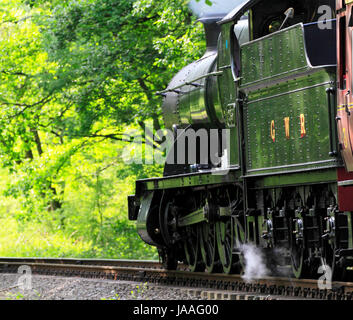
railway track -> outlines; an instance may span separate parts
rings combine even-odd
[[[248,282],[243,279],[240,275],[234,275],[199,273],[194,273],[187,271],[184,265],[180,265],[177,271],[168,271],[164,270],[158,261],[114,260],[88,259],[67,259],[45,258],[0,258],[0,273],[17,273],[20,266],[26,265],[30,267],[32,274],[41,275],[49,275],[71,277],[77,277],[107,279],[112,280],[146,282],[151,284],[193,288],[196,290],[202,289],[232,292],[240,293],[246,295],[269,296],[276,296],[286,298],[332,300],[353,300],[353,283],[341,282],[336,282],[332,283],[332,289],[319,290],[318,285],[318,280],[313,280],[272,277],[268,277]]]

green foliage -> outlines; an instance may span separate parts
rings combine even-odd
[[[136,234],[135,225],[127,220],[127,195],[134,193],[134,180],[163,174],[159,165],[123,164],[123,152],[128,143],[123,141],[125,129],[130,128],[142,133],[147,120],[153,121],[155,131],[163,128],[160,105],[162,99],[153,93],[165,88],[173,75],[184,66],[201,56],[205,48],[202,27],[189,12],[186,0],[38,0],[2,0],[0,4],[0,131],[0,164],[7,170],[1,172],[2,203],[0,207],[0,255],[32,255],[128,258],[157,258],[156,250],[145,245]]]
[[[122,140],[125,125],[138,125],[143,129],[145,120],[152,118],[156,131],[163,126],[160,122],[160,98],[153,93],[164,88],[174,73],[186,64],[200,56],[204,49],[202,26],[197,24],[187,8],[186,1],[168,0],[157,2],[150,0],[131,0],[49,1],[32,2],[16,0],[5,1],[2,5],[6,10],[2,32],[7,34],[0,41],[0,48],[4,54],[0,59],[0,87],[2,94],[0,98],[0,158],[4,164],[21,176],[19,187],[10,189],[10,194],[33,191],[40,196],[54,194],[54,200],[60,201],[60,193],[52,186],[62,182],[59,171],[70,165],[66,158],[70,158],[72,145],[84,146],[87,139],[93,140],[91,145],[110,139],[117,141]],[[53,154],[54,149],[64,150]]]
[[[67,183],[65,200],[61,209],[54,212],[24,210],[18,201],[10,197],[1,196],[0,219],[0,256],[36,256],[67,257],[83,257],[88,258],[92,257],[130,259],[157,259],[157,251],[143,243],[136,233],[136,228],[134,223],[127,221],[127,211],[126,196],[133,190],[133,182],[136,176],[119,181],[116,177],[116,170],[113,166],[102,172],[98,185],[96,179],[94,168],[90,169],[88,163],[83,163],[79,175],[71,175],[72,183]],[[9,178],[4,171],[0,177]],[[6,181],[2,185],[2,189],[6,185]],[[116,188],[111,187],[116,184]]]
[[[67,94],[61,97],[62,104],[75,102],[76,117],[72,120],[82,125],[63,128],[64,131],[70,129],[68,134],[89,135],[97,120],[108,118],[111,126],[116,126],[158,117],[160,100],[153,93],[165,87],[173,74],[182,66],[199,56],[203,49],[201,26],[195,28],[195,19],[190,14],[184,1],[169,0],[158,2],[150,0],[137,1],[127,0],[94,0],[89,1],[71,1],[65,5],[54,7],[52,18],[40,20],[45,36],[45,47],[49,55],[50,61],[58,62],[59,66],[56,74]],[[95,134],[100,130],[94,129]]]

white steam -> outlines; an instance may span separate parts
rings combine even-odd
[[[197,0],[192,0],[188,3],[190,8],[199,18],[210,15],[226,15],[236,7],[242,3],[246,1],[244,0],[210,0],[211,3],[212,1],[212,5],[207,5],[206,0],[202,0],[196,1]]]
[[[267,269],[263,255],[260,249],[253,245],[249,244],[245,244],[241,246],[241,250],[243,254],[245,261],[245,268],[243,276],[242,276],[245,281],[251,281],[255,279],[259,279],[265,277],[269,274],[269,270]]]

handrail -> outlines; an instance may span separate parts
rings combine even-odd
[[[223,74],[223,71],[218,71],[216,72],[212,72],[192,80],[193,81],[186,82],[182,84],[175,87],[158,92],[156,92],[156,95],[164,95],[169,92],[174,92],[179,89],[187,85],[189,85],[199,87],[203,85],[199,84],[195,83],[195,82],[208,77],[213,76],[219,76]],[[177,92],[175,93],[181,93],[181,91]]]
[[[334,149],[336,149],[334,145],[335,145],[334,138],[333,136],[336,131],[332,122],[333,114],[333,109],[331,97],[334,98],[335,96],[335,89],[332,87],[326,89],[327,99],[328,104],[329,124],[329,135],[330,149],[329,156],[334,157],[338,155],[338,152]]]

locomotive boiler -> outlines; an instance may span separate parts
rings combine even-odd
[[[174,144],[166,163],[163,177],[136,181],[136,193],[128,198],[130,220],[136,220],[137,231],[143,241],[158,248],[159,255],[167,269],[176,269],[178,262],[185,262],[192,271],[241,273],[245,265],[243,250],[245,244],[253,245],[263,250],[268,268],[274,273],[289,267],[296,278],[318,277],[317,268],[323,264],[330,266],[335,280],[350,280],[353,267],[353,152],[353,83],[352,64],[353,0],[270,0],[247,0],[225,16],[208,16],[199,20],[205,25],[207,50],[203,57],[180,71],[165,90],[159,93],[164,99],[162,107],[165,125],[174,132]],[[216,163],[209,160],[214,143],[221,161]],[[201,139],[200,130],[207,133],[207,140]],[[186,156],[183,163],[178,163],[179,155]],[[198,154],[196,158],[189,155],[193,149]],[[207,154],[200,152],[206,146]]]

